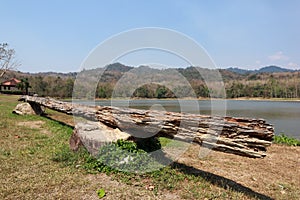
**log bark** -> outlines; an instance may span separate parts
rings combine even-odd
[[[18,100],[25,101],[31,104],[37,104],[61,112],[71,115],[79,116],[90,120],[97,121],[110,128],[118,129],[137,138],[146,138],[154,136],[163,136],[185,141],[193,141],[204,147],[211,148],[214,150],[255,158],[261,158],[266,156],[267,147],[271,145],[274,134],[273,126],[267,123],[262,119],[241,118],[199,115],[184,113],[167,112],[151,110],[142,110],[126,108],[120,108],[108,106],[89,106],[59,101],[51,98],[47,98],[27,96],[23,96]]]

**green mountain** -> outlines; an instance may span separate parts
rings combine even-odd
[[[264,67],[256,71],[256,73],[272,73],[287,72],[293,72],[296,70],[288,69],[276,66],[267,66],[265,67]]]
[[[244,75],[246,74],[257,73],[255,74],[264,73],[272,73],[289,72],[294,72],[298,70],[295,70],[284,68],[277,66],[272,65],[270,66],[263,67],[257,70],[249,70],[241,69],[236,67],[232,67],[225,69],[227,70],[236,73]]]

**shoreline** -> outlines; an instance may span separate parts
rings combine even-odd
[[[262,101],[287,102],[300,102],[300,98],[259,98],[245,97],[241,97],[239,98],[224,98],[226,99],[220,98],[178,98],[178,100],[197,100],[201,101],[208,100],[225,100],[244,101]],[[177,100],[177,98],[160,98],[162,99],[154,98],[112,98],[95,98],[94,100],[98,101],[113,100],[162,100],[160,101],[169,100]],[[68,101],[72,101],[72,99],[68,98],[67,99],[63,99],[61,100]],[[82,98],[84,99],[76,99],[79,100],[92,100],[90,99]]]
[[[237,100],[244,101],[242,100],[257,101],[280,101],[295,102],[300,102],[300,98],[263,98],[255,97],[257,98],[247,97],[239,97],[241,98],[237,98],[225,99],[228,100]]]
[[[193,98],[189,97],[183,98],[139,98],[135,97],[133,98],[100,98],[90,99],[86,98],[76,99],[77,100],[84,100],[88,101],[94,100],[98,101],[103,100],[129,100],[127,99],[134,100],[177,100],[197,100],[201,101],[206,100],[225,100],[244,101],[269,101],[288,102],[300,102],[300,98],[273,98],[253,97],[248,97],[228,98],[206,98],[202,97],[198,98]],[[53,97],[49,97],[52,98],[57,99],[59,100],[71,102],[73,99],[74,98],[67,98]],[[10,96],[14,94],[4,94],[0,93],[2,95]],[[17,96],[21,96],[19,95],[14,95]]]

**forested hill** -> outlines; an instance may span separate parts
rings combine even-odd
[[[288,69],[276,66],[270,65],[272,66],[267,66],[259,69],[257,70],[247,70],[234,67],[227,68],[228,71],[234,72],[240,74],[250,74],[257,73],[255,74],[260,73],[271,73],[288,72],[296,72],[297,70]]]
[[[203,77],[208,81],[212,82],[218,79],[215,75],[214,70],[197,67],[158,69],[154,69],[147,66],[134,67],[124,65],[120,63],[115,63],[102,68],[84,70],[87,79],[94,77],[98,74],[102,74],[98,84],[96,93],[96,97],[103,98],[110,98],[115,85],[125,75],[129,77],[134,73],[140,73],[149,78],[153,74],[157,75],[155,83],[147,84],[136,89],[133,94],[134,97],[149,98],[171,98],[179,95],[181,97],[190,97],[193,92],[199,97],[219,97],[217,93],[214,93],[214,88],[208,88],[204,82]],[[300,98],[300,71],[287,69],[275,66],[268,66],[257,70],[245,70],[237,68],[220,69],[219,71],[225,84],[227,98],[250,97],[277,98]],[[72,96],[73,86],[74,81],[78,73],[74,72],[66,73],[47,72],[37,73],[27,73],[16,71],[9,71],[0,81],[14,77],[19,79],[23,79],[27,78],[31,86],[30,91],[38,94],[41,96],[49,96],[65,98]],[[177,81],[169,88],[163,85],[164,80],[178,79],[178,73],[189,82],[192,87],[188,88]],[[84,97],[85,93],[81,95]]]

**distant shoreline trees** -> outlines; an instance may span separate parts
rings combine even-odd
[[[239,98],[243,97],[256,98],[300,98],[300,71],[291,72],[269,73],[239,74],[225,70],[220,70],[224,82],[227,98]],[[208,98],[219,98],[216,88],[209,88],[205,83],[202,77],[193,67],[183,69],[178,69],[178,72],[182,74],[189,82],[190,86],[176,85],[176,80],[172,86],[172,89],[162,84],[153,83],[142,85],[133,91],[128,92],[125,86],[121,90],[123,96],[137,98],[156,98],[160,99],[167,98],[183,98],[187,97]],[[47,96],[63,98],[71,98],[73,94],[73,90],[76,74],[72,73],[67,74],[57,73],[26,74],[24,73],[11,72],[6,74],[12,77],[21,79],[28,78],[28,82],[31,87],[30,90],[31,93],[36,93],[40,96]],[[124,73],[130,73],[131,68],[122,68],[120,63],[104,73],[99,82],[94,95],[89,91],[85,90],[85,84],[89,84],[87,80],[97,72],[91,70],[83,81],[82,90],[75,90],[75,96],[85,98],[111,98],[114,94],[114,88]],[[151,74],[151,69],[146,72]],[[172,75],[168,74],[169,78]],[[128,85],[131,86],[129,81]]]

